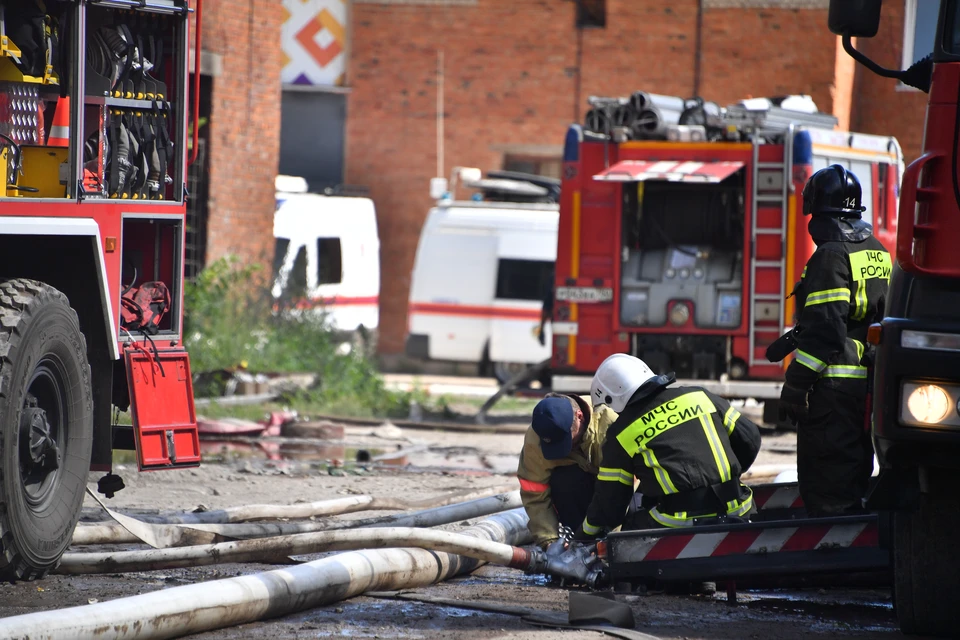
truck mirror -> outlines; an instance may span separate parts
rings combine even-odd
[[[855,37],[872,38],[877,34],[880,20],[882,0],[830,0],[828,18],[828,26],[831,32],[837,35]]]

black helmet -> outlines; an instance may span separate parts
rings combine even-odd
[[[862,204],[862,192],[860,183],[854,174],[837,163],[813,173],[802,191],[804,215],[824,215],[843,218],[860,218],[865,208]]]

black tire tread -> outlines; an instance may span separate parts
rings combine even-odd
[[[923,494],[919,508],[913,512],[897,512],[894,517],[894,605],[902,632],[906,634],[931,635],[951,637],[956,633],[956,606],[960,599],[960,581],[956,573],[960,555],[955,541],[956,527],[960,526],[960,499],[952,493],[952,487],[949,493]]]
[[[19,278],[0,281],[0,372],[14,364],[9,355],[15,350],[21,339],[24,331],[34,316],[36,307],[48,302],[62,303],[76,319],[76,312],[72,309],[66,296],[58,290],[39,281]],[[2,492],[0,492],[0,579],[28,581],[42,578],[55,566],[45,570],[38,570],[29,566],[20,555],[12,541],[13,534],[9,523],[7,509]],[[0,384],[0,399],[6,398],[10,391]],[[0,437],[0,461],[3,456],[4,439]],[[0,487],[4,480],[4,469],[0,463]],[[87,344],[81,332],[80,337],[85,352]],[[90,374],[88,364],[87,379]]]

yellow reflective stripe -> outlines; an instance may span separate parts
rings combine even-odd
[[[633,486],[633,474],[621,469],[600,467],[597,479],[602,481],[619,482],[631,487]]]
[[[711,418],[701,417],[700,420],[703,430],[706,436],[721,478],[721,482],[725,482],[731,479],[731,471],[730,464],[713,422]]]
[[[680,424],[698,417],[708,415],[717,410],[704,391],[696,391],[681,395],[656,407],[637,419],[617,435],[617,440],[628,455],[632,457],[641,449],[647,446],[648,442],[656,436]]]
[[[723,425],[728,429],[728,434],[732,434],[735,428],[737,420],[741,417],[740,412],[731,406],[724,415],[723,420]]]
[[[728,510],[728,515],[739,516],[743,516],[749,513],[753,509],[754,501],[752,491],[747,486],[748,497],[740,501],[734,501],[734,503],[739,502],[739,506],[732,511]]]
[[[807,266],[805,265],[802,272],[801,277],[801,279],[805,278],[805,276],[807,272]]]
[[[600,532],[600,528],[595,526],[591,525],[586,518],[585,518],[582,524],[582,528],[585,533],[589,535],[595,535]]]
[[[653,451],[648,449],[642,449],[642,457],[645,465],[653,471],[664,494],[670,494],[678,492],[667,472],[659,463]]]
[[[653,520],[665,527],[673,528],[693,526],[694,522],[693,518],[688,517],[686,512],[675,514],[666,514],[659,512],[656,508],[652,508],[647,512]],[[701,518],[716,517],[717,514],[707,514],[709,515],[697,516]]]
[[[856,365],[829,365],[823,374],[823,377],[842,378],[867,379],[867,367]]]
[[[848,302],[850,298],[850,290],[847,288],[832,289],[814,292],[807,296],[804,307],[808,307],[813,305],[834,302]]]
[[[811,355],[801,350],[797,350],[795,357],[796,361],[814,371],[819,373],[825,369],[827,365],[825,363]]]
[[[854,302],[854,311],[852,315],[852,319],[857,320],[861,320],[865,317],[867,309],[866,281],[856,281],[856,290]]]
[[[882,279],[889,280],[892,270],[892,263],[890,254],[882,250],[865,250],[849,254],[852,278],[856,281],[864,282],[870,279]]]
[[[857,361],[858,363],[862,360],[864,351],[864,344],[857,340],[853,339],[852,340],[857,351]]]

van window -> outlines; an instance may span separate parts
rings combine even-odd
[[[275,238],[275,250],[272,269],[272,280],[275,281],[278,277],[286,257],[287,252],[290,244],[290,240],[286,238]]]
[[[317,243],[318,262],[317,273],[317,285],[334,284],[338,284],[342,282],[342,252],[340,238],[318,238]]]
[[[307,297],[307,255],[306,246],[301,246],[299,249],[291,269],[288,275],[282,295],[285,300],[295,300]]]
[[[878,200],[876,208],[876,227],[885,229],[888,228],[887,211],[887,189],[888,171],[889,165],[885,163],[878,163]]]
[[[496,299],[509,300],[542,301],[554,279],[554,263],[549,261],[541,261],[505,258],[499,260],[497,278]]]

